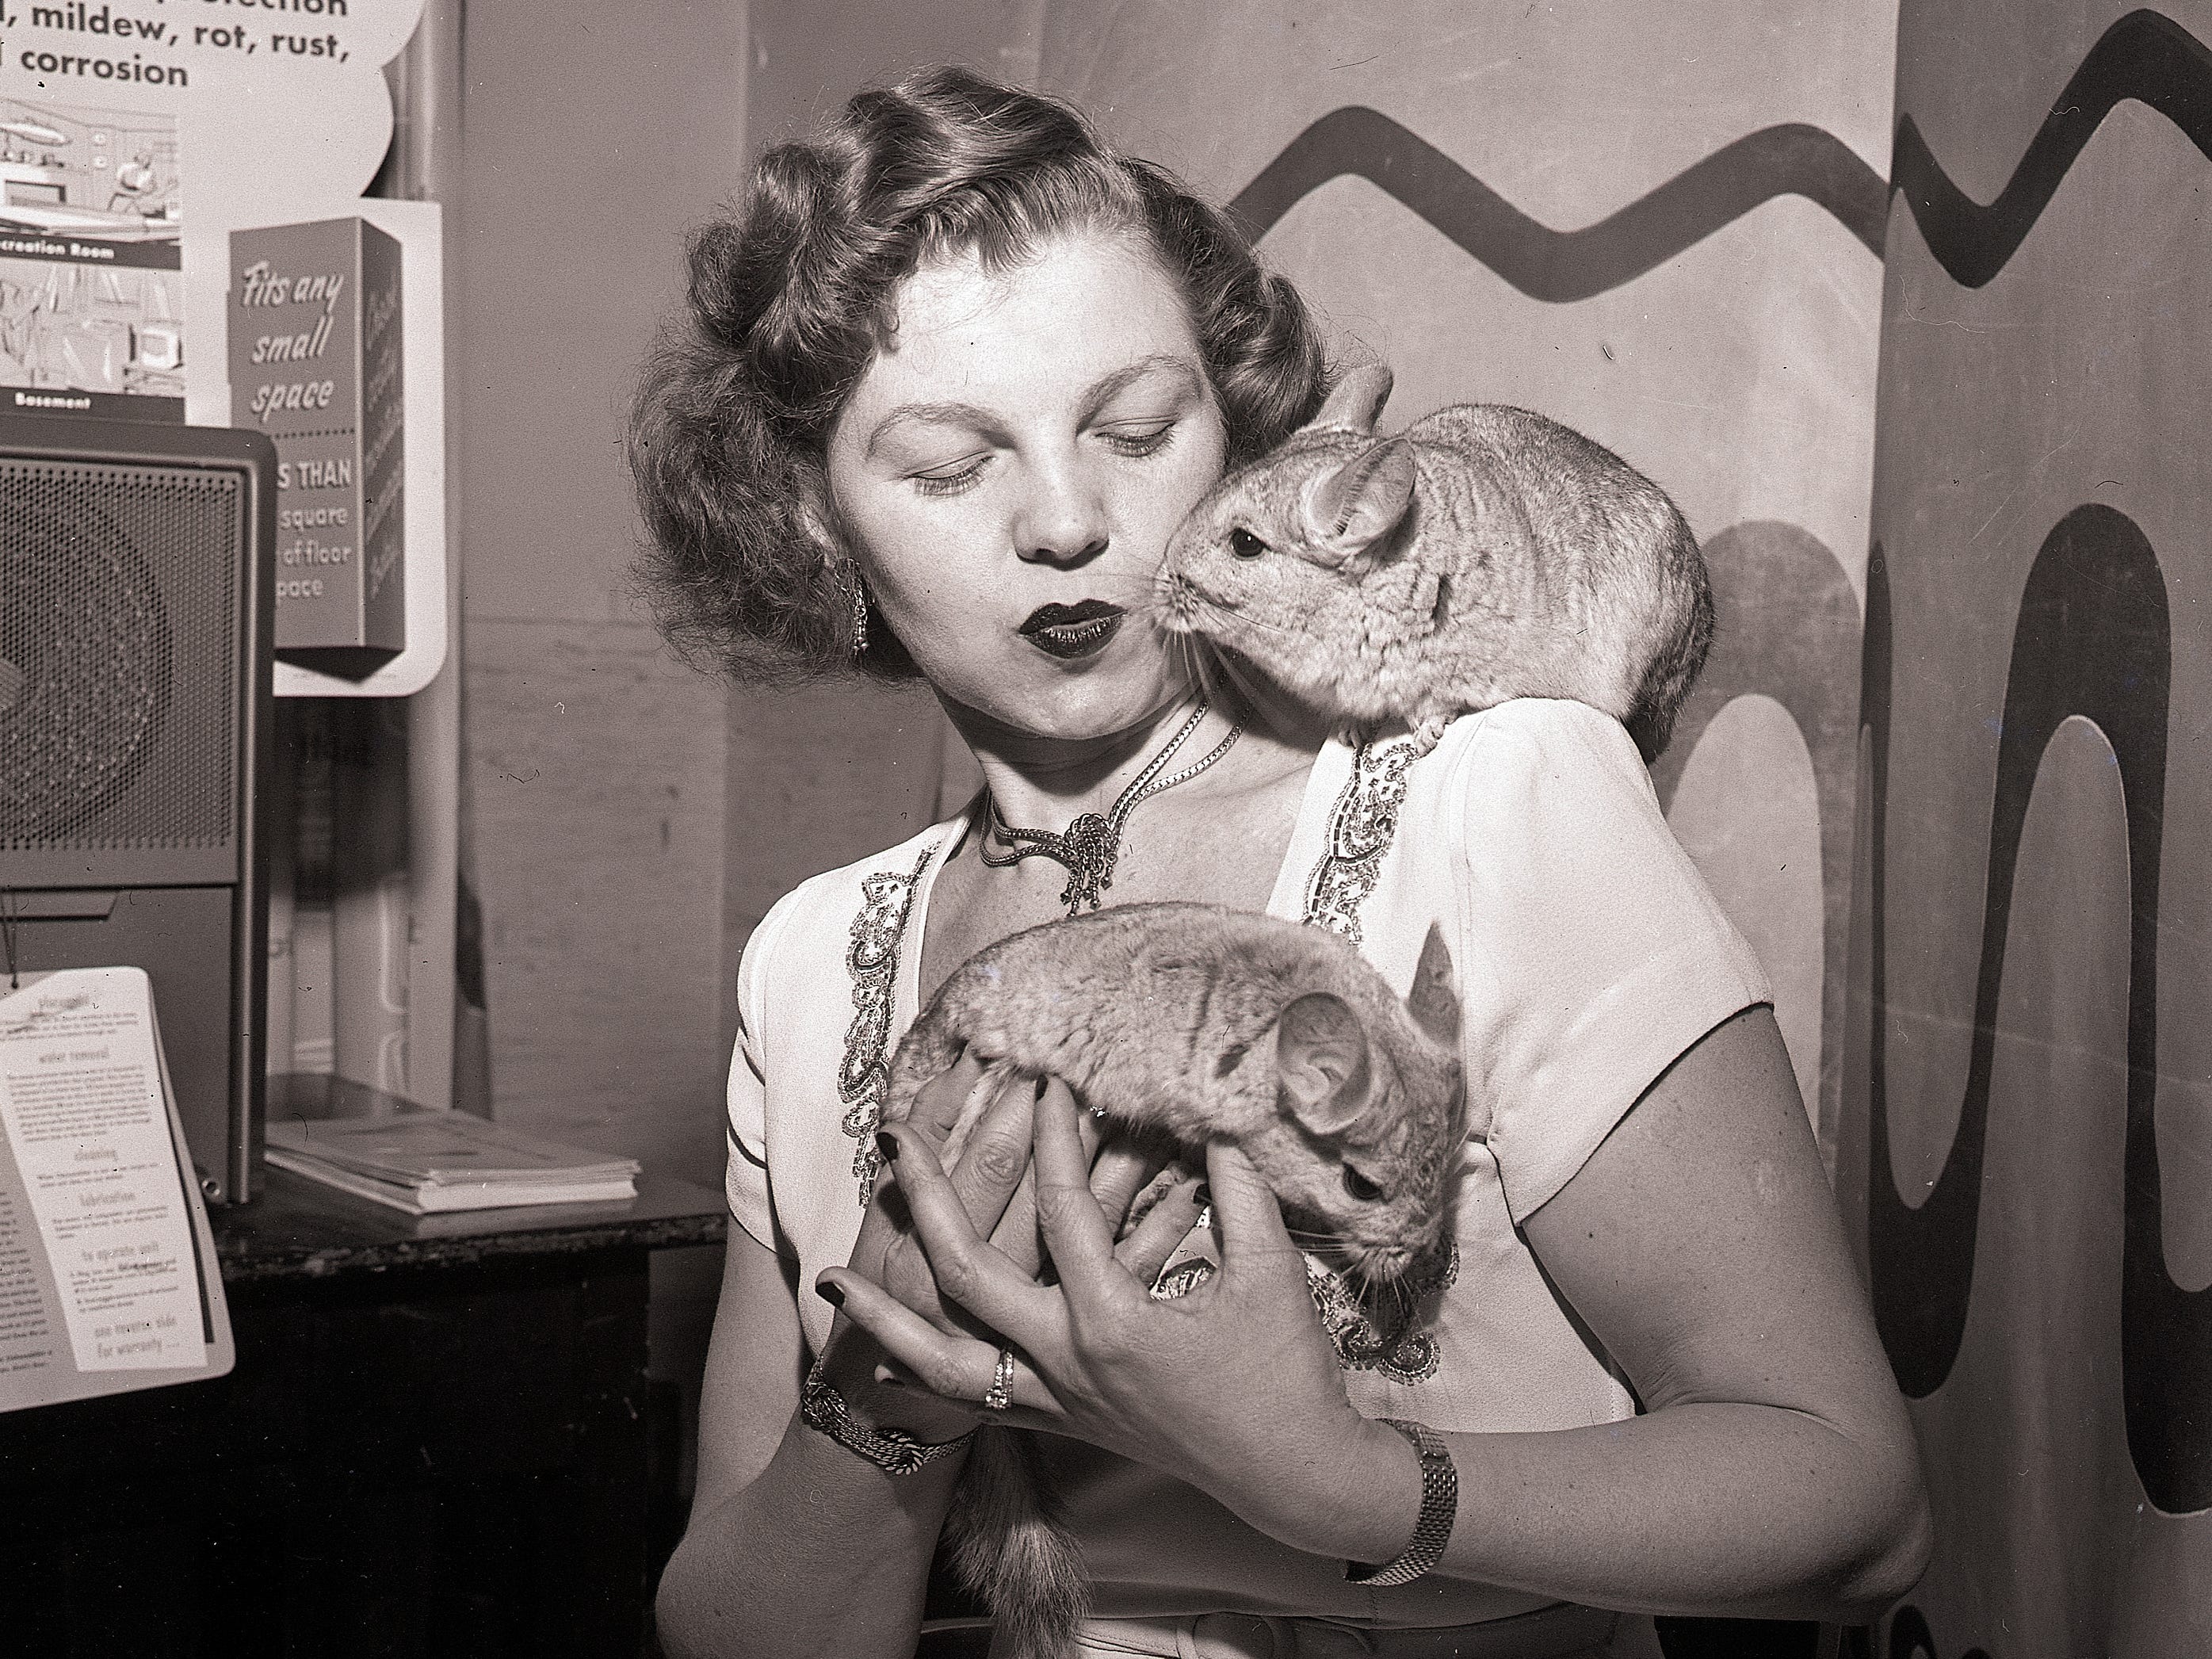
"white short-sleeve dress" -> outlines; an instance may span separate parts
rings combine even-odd
[[[1462,992],[1470,1126],[1457,1188],[1455,1271],[1423,1300],[1419,1322],[1386,1342],[1318,1267],[1313,1288],[1358,1409],[1453,1431],[1540,1431],[1618,1420],[1634,1410],[1629,1391],[1548,1283],[1516,1228],[1568,1181],[1652,1082],[1704,1033],[1771,994],[1760,966],[1668,831],[1638,753],[1617,722],[1577,702],[1523,698],[1455,721],[1431,752],[1415,760],[1404,738],[1320,751],[1268,912],[1345,933],[1402,995],[1431,922],[1443,926]],[[739,973],[743,1036],[729,1075],[728,1200],[738,1226],[797,1265],[799,1285],[847,1260],[857,1233],[885,1060],[916,1012],[916,974],[931,884],[964,826],[955,818],[874,858],[811,879],[779,902],[751,937]],[[1253,1531],[1194,1488],[1075,1442],[1048,1441],[1103,1618],[1137,1619],[1226,1610],[1396,1627],[1463,1625],[1528,1613],[1541,1597],[1434,1577],[1390,1589],[1347,1584],[1340,1563],[1304,1555]],[[809,1293],[798,1308],[810,1348],[826,1340],[832,1310]]]

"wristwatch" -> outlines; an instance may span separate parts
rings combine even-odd
[[[1409,1441],[1419,1453],[1422,1482],[1421,1502],[1413,1538],[1397,1559],[1380,1565],[1346,1563],[1346,1577],[1352,1584],[1392,1586],[1410,1583],[1430,1571],[1440,1559],[1450,1535],[1455,1517],[1458,1483],[1455,1467],[1443,1442],[1426,1426],[1413,1421],[1385,1419],[1379,1420]]]
[[[912,1474],[927,1464],[963,1448],[973,1437],[973,1430],[944,1443],[923,1442],[895,1428],[872,1428],[854,1420],[839,1392],[823,1378],[824,1360],[817,1358],[804,1382],[800,1400],[800,1418],[810,1427],[893,1476]]]

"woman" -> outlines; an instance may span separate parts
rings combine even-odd
[[[1928,1525],[1910,1433],[1856,1285],[1757,966],[1668,836],[1626,734],[1579,704],[1526,701],[1458,721],[1431,755],[1333,743],[1280,698],[1207,702],[1147,619],[1145,596],[1169,533],[1225,465],[1267,448],[1319,404],[1322,356],[1294,294],[1164,174],[1109,153],[1066,108],[948,70],[856,98],[823,140],[767,155],[747,203],[694,239],[690,318],[663,345],[641,392],[632,453],[671,635],[741,672],[836,663],[926,678],[981,764],[988,793],[968,814],[787,896],[747,947],[730,1092],[732,1237],[702,1406],[697,1500],[660,1592],[661,1636],[672,1654],[901,1655],[915,1644],[926,1577],[971,1426],[989,1419],[1041,1427],[1096,1590],[1085,1652],[1557,1654],[1601,1650],[1615,1609],[1853,1618],[1902,1592],[1923,1561]],[[1462,1154],[1454,1282],[1429,1286],[1416,1328],[1377,1333],[1291,1245],[1271,1198],[1233,1151],[1208,1157],[1221,1270],[1178,1301],[1146,1294],[1204,1196],[1187,1182],[1119,1245],[1114,1228],[1150,1170],[1118,1147],[1097,1153],[1064,1087],[1001,1089],[949,1175],[935,1154],[978,1073],[965,1060],[926,1092],[914,1121],[878,1135],[882,1060],[936,982],[981,945],[1080,908],[1111,879],[1110,900],[1199,899],[1337,927],[1403,990],[1431,922],[1447,933],[1463,1000],[1462,1052],[1484,1135]],[[1040,1222],[1059,1273],[1035,1281]]]

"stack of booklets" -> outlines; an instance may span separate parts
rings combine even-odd
[[[422,1111],[369,1118],[289,1120],[268,1124],[266,1153],[268,1163],[398,1209],[418,1214],[483,1208],[617,1200],[635,1196],[636,1160],[578,1149],[459,1112]]]

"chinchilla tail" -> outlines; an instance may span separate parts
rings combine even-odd
[[[1079,1542],[1054,1512],[1045,1486],[1042,1448],[1030,1431],[987,1426],[976,1433],[947,1523],[954,1569],[962,1581],[990,1607],[994,1625],[988,1659],[1065,1659],[1088,1612],[1089,1586]]]

